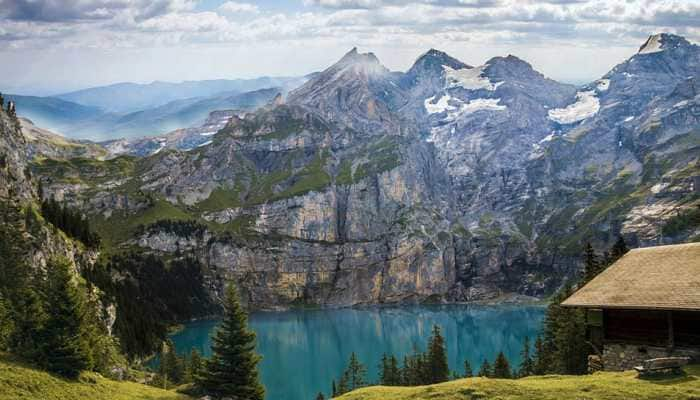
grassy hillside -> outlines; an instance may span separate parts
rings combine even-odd
[[[618,373],[605,372],[584,376],[558,376],[554,375],[511,380],[479,378],[462,379],[437,385],[407,388],[399,387],[370,387],[354,391],[338,398],[340,400],[474,400],[478,399],[501,400],[627,400],[631,399],[642,400],[646,399],[693,400],[700,399],[700,365],[686,368],[687,376],[646,380],[638,379],[636,372],[631,371]]]
[[[78,381],[68,381],[42,371],[37,370],[13,359],[8,355],[0,354],[0,400],[32,399],[51,400],[118,400],[137,399],[160,400],[186,400],[191,398],[171,391],[167,391],[132,382],[120,382],[107,379],[93,373],[84,373]]]

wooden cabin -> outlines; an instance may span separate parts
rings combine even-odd
[[[629,370],[646,359],[674,356],[689,356],[693,362],[700,362],[700,243],[651,247],[632,250],[564,301],[561,306],[587,308],[588,335],[591,342],[598,350],[599,355],[589,357],[589,368],[610,370]]]

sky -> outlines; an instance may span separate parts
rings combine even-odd
[[[391,70],[407,70],[415,59],[430,48],[438,48],[471,65],[481,65],[491,57],[513,54],[529,62],[548,77],[569,83],[584,83],[597,79],[618,63],[633,55],[650,34],[664,32],[681,34],[693,42],[700,43],[700,0],[292,0],[288,1],[172,0],[0,0],[0,91],[23,94],[47,95],[88,87],[128,81],[137,82],[248,78],[263,76],[298,76],[326,68],[355,45],[362,52],[372,51]]]

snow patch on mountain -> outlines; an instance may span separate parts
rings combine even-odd
[[[576,96],[576,102],[564,108],[554,109],[548,111],[548,115],[549,119],[562,124],[569,124],[583,120],[596,114],[600,108],[600,104],[599,99],[596,97],[594,89],[589,91],[578,92]]]
[[[483,89],[493,91],[503,82],[492,83],[489,78],[483,75],[486,65],[473,68],[452,69],[450,66],[443,65],[448,88],[461,87],[470,90],[476,90]]]
[[[446,94],[441,97],[437,102],[434,102],[436,96],[433,96],[424,100],[424,106],[428,114],[442,113],[448,110],[452,110],[455,108],[448,104],[449,100],[452,99],[450,95]]]
[[[500,111],[505,110],[507,106],[499,104],[501,98],[493,99],[483,99],[474,99],[465,104],[461,106],[459,111],[460,115],[465,114],[470,114],[479,111]]]

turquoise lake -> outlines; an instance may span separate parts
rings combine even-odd
[[[279,312],[258,312],[250,315],[250,325],[257,334],[258,351],[263,357],[260,366],[261,377],[266,389],[266,400],[312,400],[319,391],[330,394],[331,381],[340,375],[353,351],[367,367],[369,381],[377,381],[377,366],[383,352],[395,354],[400,360],[416,347],[423,351],[434,323],[441,327],[447,343],[450,368],[463,374],[463,361],[468,358],[475,373],[485,357],[492,362],[498,352],[503,351],[515,367],[520,361],[519,355],[525,335],[532,339],[540,332],[545,308],[538,306],[450,306],[409,306],[390,308],[334,309],[330,310],[298,310]],[[172,336],[177,351],[184,354],[195,348],[206,355],[210,356],[210,336],[218,321],[199,321],[186,325],[185,329]]]

